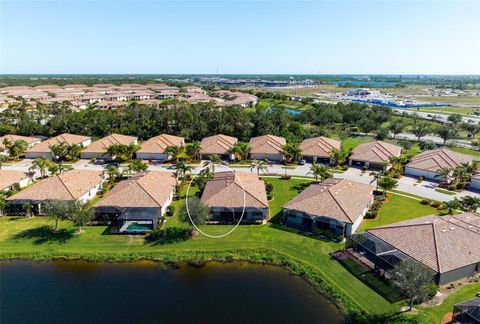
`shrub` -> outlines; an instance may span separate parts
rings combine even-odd
[[[442,204],[441,203],[437,201],[433,201],[430,205],[435,208],[437,208],[441,207]]]
[[[381,202],[385,201],[386,197],[382,194],[380,195],[375,196],[375,201]]]
[[[273,193],[272,192],[268,192],[267,194],[267,198],[268,200],[272,200],[273,196]]]
[[[362,168],[363,171],[367,171],[368,170],[368,166],[364,165]]]
[[[349,165],[343,165],[341,168],[341,170],[346,171],[349,169]]]
[[[383,195],[383,191],[381,190],[375,189],[373,192],[374,195]]]
[[[273,184],[269,182],[265,182],[265,187],[267,195],[271,193],[273,189]]]
[[[370,210],[366,212],[365,217],[367,219],[373,219],[377,217],[378,213],[378,211],[374,210]]]
[[[412,147],[412,142],[410,141],[404,141],[402,144],[403,147],[408,150],[409,149]]]
[[[175,207],[173,205],[169,205],[167,208],[167,215],[169,216],[173,216],[175,211]]]
[[[155,243],[160,244],[166,244],[173,243],[186,240],[191,237],[191,232],[188,228],[178,227],[170,227],[165,229],[155,230],[149,233],[145,238],[146,241]]]
[[[465,185],[465,184],[466,183],[460,182],[456,184],[456,188],[457,190],[461,190],[464,189]]]
[[[418,181],[424,181],[424,177],[422,176],[421,175],[418,179]]]
[[[420,202],[420,204],[425,205],[431,205],[432,203],[432,201],[428,199],[422,199]]]
[[[284,175],[280,177],[282,178],[280,179],[285,180],[290,180],[291,178],[292,177],[288,175],[286,176]]]

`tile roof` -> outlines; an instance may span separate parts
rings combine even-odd
[[[309,138],[304,140],[300,145],[300,147],[304,156],[310,156],[323,157],[327,158],[330,157],[330,153],[335,149],[340,150],[341,146],[341,142],[336,140],[321,136],[319,137]]]
[[[367,231],[405,254],[422,263],[439,273],[443,273],[466,266],[471,264],[480,262],[480,217],[470,213],[464,213],[462,214],[446,216],[431,215],[389,225],[382,227],[369,229]]]
[[[173,174],[165,171],[149,171],[141,173],[135,175],[126,180],[122,181],[106,194],[100,201],[95,204],[95,207],[103,207],[107,206],[122,207],[162,207],[169,199],[175,188],[176,180]]]
[[[31,148],[27,149],[26,152],[36,152],[47,153],[51,151],[49,147],[56,144],[65,143],[71,145],[76,144],[80,144],[90,139],[90,137],[65,133],[52,138],[51,138],[36,145]]]
[[[264,182],[258,178],[256,174],[252,173],[240,172],[236,173],[228,171],[226,172],[220,172],[216,173],[213,179],[207,182],[207,184],[201,198],[204,203],[210,207],[216,206],[234,208],[243,208],[245,202],[246,207],[268,208],[268,201]]]
[[[262,136],[254,137],[250,139],[249,143],[250,149],[250,153],[277,154],[282,154],[282,146],[286,144],[285,138],[277,136],[271,135],[264,135]]]
[[[443,148],[439,149],[431,150],[423,152],[413,157],[406,167],[434,172],[438,171],[442,168],[454,168],[459,166],[463,163],[468,163],[472,162],[473,158],[467,155],[456,152]]]
[[[16,200],[75,200],[81,197],[97,185],[102,182],[102,173],[97,171],[75,169],[73,170],[67,171],[59,175],[47,178],[33,184],[8,198],[9,201]]]
[[[238,140],[237,138],[221,134],[216,135],[204,138],[201,142],[200,146],[201,146],[200,154],[228,154],[228,152]]]
[[[360,161],[365,161],[373,163],[379,163],[388,162],[391,157],[399,157],[401,154],[402,148],[399,146],[381,141],[376,141],[374,142],[362,143],[352,150],[352,154],[349,159]]]
[[[4,145],[3,144],[4,140],[7,140],[13,143],[20,140],[27,142],[28,145],[33,145],[31,144],[39,142],[42,140],[40,139],[35,137],[31,137],[16,135],[5,135],[1,137],[0,138],[0,149],[4,149]]]
[[[81,152],[98,153],[103,153],[107,151],[108,147],[114,144],[118,144],[127,145],[137,142],[137,137],[130,136],[118,134],[111,134],[90,144],[87,148]]]
[[[5,170],[1,169],[0,172],[0,190],[4,190],[11,187],[13,185],[20,182],[20,181],[29,177],[27,173],[22,171],[10,170]]]
[[[166,134],[162,134],[155,137],[149,139],[141,144],[141,147],[138,153],[156,153],[160,154],[164,153],[166,148],[169,146],[181,146],[184,141],[184,138],[176,136]]]
[[[349,180],[331,178],[320,183],[311,185],[283,206],[283,208],[300,211],[315,217],[325,216],[343,222],[353,224],[359,217],[363,216],[363,212],[369,205],[372,199],[373,186]]]

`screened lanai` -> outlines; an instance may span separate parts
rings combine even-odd
[[[455,305],[454,308],[452,323],[472,324],[476,324],[480,323],[480,294],[478,294],[477,297],[459,304]]]

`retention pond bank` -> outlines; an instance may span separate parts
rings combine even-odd
[[[102,323],[108,322],[123,323],[264,323],[343,323],[345,319],[332,304],[301,278],[278,267],[238,263],[230,264],[210,263],[202,267],[183,266],[179,269],[166,269],[161,265],[153,263],[92,263],[75,261],[41,262],[15,260],[0,262],[0,320],[1,324],[20,323],[51,323],[55,322]]]

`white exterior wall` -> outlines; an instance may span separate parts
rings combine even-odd
[[[81,197],[77,200],[83,203],[85,203],[89,201],[94,198],[100,189],[102,184],[103,183],[99,183],[94,187],[92,188],[86,193]]]
[[[109,159],[111,158],[110,154],[108,154],[101,152],[81,152],[80,157],[82,159],[90,159],[94,158],[99,159]]]
[[[405,175],[417,177],[423,176],[426,179],[436,180],[438,181],[442,179],[434,177],[438,174],[434,172],[412,168],[407,166],[404,171]]]
[[[28,178],[23,179],[18,183],[21,189],[22,188],[23,188],[31,184],[32,183],[31,178],[27,177]]]
[[[168,158],[167,154],[153,153],[137,153],[136,155],[138,159],[147,160],[167,160]]]
[[[281,154],[274,154],[256,153],[251,153],[250,156],[252,160],[262,160],[267,159],[270,161],[282,161],[283,159],[283,155]]]
[[[40,157],[44,157],[50,159],[52,158],[52,153],[50,152],[26,152],[25,158],[30,159],[34,159]]]

